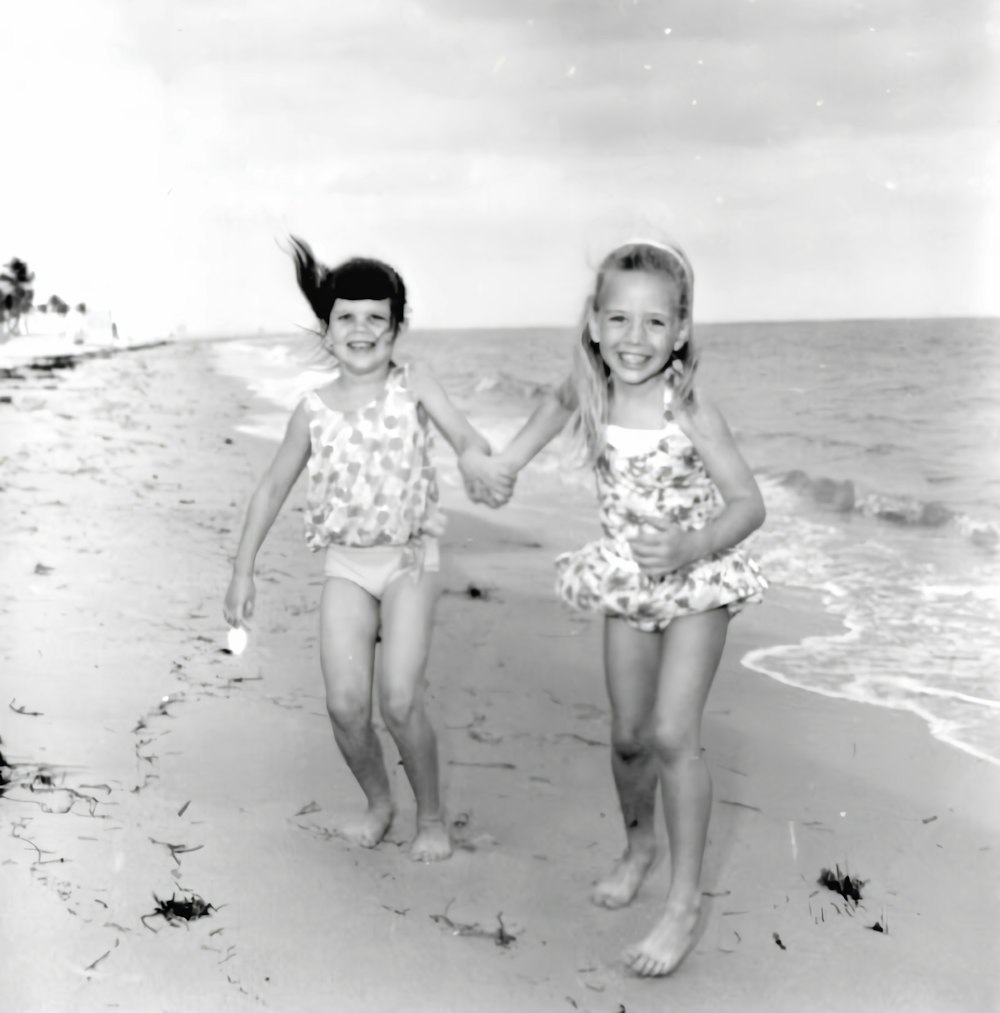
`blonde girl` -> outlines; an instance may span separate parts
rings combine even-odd
[[[654,815],[657,786],[662,794],[672,875],[663,915],[646,936],[625,952],[625,960],[638,975],[663,975],[675,970],[693,945],[700,911],[700,877],[711,807],[711,779],[701,750],[700,729],[706,700],[721,657],[731,617],[748,603],[760,600],[766,582],[740,545],[765,519],[759,488],[719,410],[695,385],[698,360],[692,326],[693,270],[684,252],[675,245],[637,239],[614,250],[602,261],[586,310],[573,375],[543,401],[507,448],[492,459],[469,453],[462,463],[467,477],[484,483],[483,500],[497,506],[511,494],[516,473],[570,421],[595,471],[603,538],[557,558],[557,592],[571,607],[604,615],[605,679],[611,707],[612,769],[627,841],[624,854],[592,892],[596,905],[616,909],[631,902],[656,859]]]

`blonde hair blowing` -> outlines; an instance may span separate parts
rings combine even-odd
[[[604,429],[608,417],[610,372],[590,331],[590,312],[598,310],[605,278],[610,271],[641,271],[664,274],[676,283],[678,291],[677,315],[679,326],[678,338],[665,369],[667,383],[672,387],[674,401],[684,408],[695,407],[694,378],[697,366],[697,354],[694,341],[692,317],[694,274],[688,258],[679,246],[648,239],[633,239],[611,251],[602,261],[597,272],[594,289],[584,308],[580,339],[575,346],[573,376],[577,397],[577,406],[571,421],[571,433],[578,447],[592,464],[598,459],[604,448]]]

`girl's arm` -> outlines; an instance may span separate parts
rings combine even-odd
[[[576,405],[576,392],[570,377],[557,387],[547,391],[522,428],[500,454],[496,455],[495,462],[518,472],[564,429]]]
[[[728,549],[743,541],[764,523],[766,512],[760,489],[723,416],[714,404],[699,396],[696,409],[688,413],[679,413],[678,421],[702,458],[709,476],[718,488],[724,501],[724,510],[700,532],[704,541],[704,555]]]
[[[764,503],[756,481],[719,410],[700,395],[695,409],[676,412],[677,421],[703,460],[709,476],[718,488],[724,501],[724,509],[701,530],[684,532],[674,523],[664,519],[651,523],[658,531],[631,541],[633,556],[643,569],[654,576],[671,572],[698,559],[731,548],[744,540],[763,524],[766,514]]]
[[[254,600],[253,572],[257,554],[288,495],[307,462],[310,451],[309,425],[304,403],[300,403],[292,414],[282,443],[251,498],[234,562],[232,578],[225,598],[224,613],[229,624],[237,626],[252,615]]]
[[[475,448],[488,455],[492,452],[489,443],[468,421],[452,402],[444,389],[437,380],[422,364],[411,364],[409,368],[410,386],[416,400],[424,407],[434,424],[459,456],[471,448]]]
[[[499,506],[508,499],[513,489],[513,478],[508,482],[502,479],[487,478],[477,466],[477,461],[487,461],[492,451],[489,443],[454,405],[436,378],[422,365],[413,364],[409,366],[410,386],[415,397],[455,451],[467,493],[474,502],[485,502],[492,506]]]
[[[575,391],[569,379],[557,388],[547,391],[525,424],[501,453],[490,458],[472,451],[460,457],[459,465],[472,499],[494,507],[501,506],[509,500],[513,492],[517,474],[529,461],[565,427],[575,404]]]

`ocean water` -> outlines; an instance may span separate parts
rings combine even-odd
[[[752,549],[772,583],[819,592],[825,609],[843,625],[842,633],[750,652],[743,663],[782,682],[826,695],[915,712],[925,719],[935,736],[976,755],[1000,764],[1000,321],[957,319],[702,325],[695,330],[702,354],[701,383],[721,407],[761,485],[768,507],[768,523],[752,538]],[[563,378],[569,367],[574,333],[568,329],[412,332],[400,340],[399,359],[418,357],[430,365],[458,405],[495,445],[502,445],[526,418],[540,389]],[[241,379],[273,408],[245,420],[246,431],[277,440],[301,391],[324,381],[325,373],[308,367],[316,339],[297,337],[236,340],[213,345],[218,368]],[[589,515],[595,511],[591,475],[571,464],[558,442],[541,453],[518,481],[553,489],[558,509]],[[439,450],[443,482],[458,482],[446,448]]]

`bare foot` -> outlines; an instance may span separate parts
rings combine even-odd
[[[696,904],[690,907],[670,909],[644,940],[627,950],[624,955],[625,963],[639,976],[660,976],[669,974],[679,966],[693,945],[700,907]]]
[[[383,839],[389,828],[393,819],[394,811],[391,805],[371,807],[363,814],[357,818],[337,825],[335,832],[340,836],[362,847],[373,848]]]
[[[442,819],[420,825],[417,834],[410,847],[410,857],[413,861],[432,862],[439,861],[449,858],[452,853],[452,842]]]
[[[633,900],[655,859],[655,850],[628,850],[608,875],[596,884],[591,894],[591,901],[596,905],[611,909],[615,909],[628,905]]]

